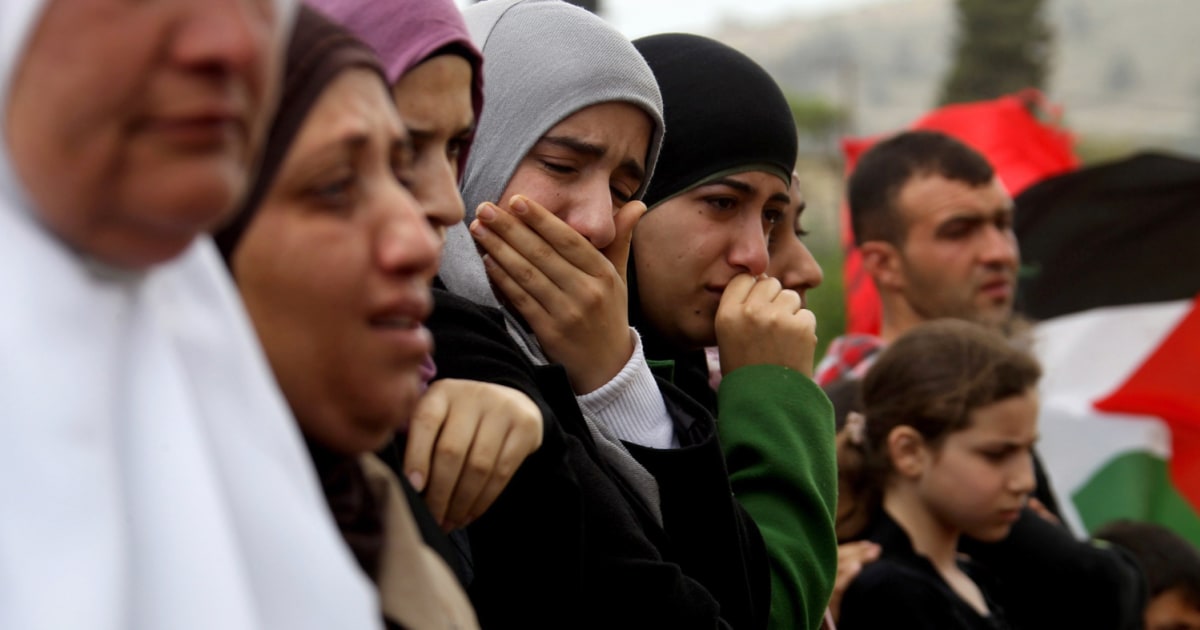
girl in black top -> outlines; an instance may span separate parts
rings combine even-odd
[[[874,628],[1002,629],[1010,627],[990,594],[994,588],[985,571],[958,552],[959,537],[964,534],[980,540],[997,541],[1007,536],[1035,485],[1030,451],[1037,436],[1037,383],[1041,370],[1034,359],[990,332],[963,320],[942,320],[920,325],[892,344],[869,371],[863,383],[864,414],[852,420],[855,437],[845,444],[863,463],[855,482],[856,500],[873,514],[860,535],[882,545],[882,559],[865,567],[844,594],[839,629]]]

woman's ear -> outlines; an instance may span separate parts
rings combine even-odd
[[[907,478],[915,478],[923,474],[928,460],[928,450],[921,434],[912,427],[907,425],[901,425],[894,428],[889,432],[886,443],[889,458],[892,464],[893,470],[900,475]]]

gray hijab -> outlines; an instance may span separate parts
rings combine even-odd
[[[465,8],[464,15],[472,40],[484,55],[485,97],[472,150],[461,181],[467,220],[449,228],[439,275],[449,290],[477,303],[502,308],[491,287],[477,249],[466,227],[474,218],[478,204],[497,201],[523,157],[543,135],[562,120],[583,108],[607,102],[627,102],[645,111],[655,123],[646,158],[647,176],[634,198],[642,197],[653,173],[664,135],[662,99],[653,73],[631,42],[599,17],[560,0],[491,0]],[[661,522],[657,483],[607,427],[585,416],[589,430],[605,458],[639,493]],[[508,332],[536,365],[548,363],[536,339],[505,309]]]
[[[641,198],[654,170],[664,134],[662,99],[653,73],[630,41],[599,17],[560,0],[491,0],[465,8],[463,13],[473,41],[483,51],[486,96],[473,147],[462,178],[462,190],[466,211],[466,221],[449,229],[440,275],[450,290],[480,303],[498,307],[466,225],[473,221],[478,204],[497,201],[522,158],[547,131],[572,114],[589,106],[612,101],[631,103],[645,111],[655,123],[646,158],[646,179],[634,198]]]

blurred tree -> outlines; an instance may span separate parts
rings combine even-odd
[[[790,95],[788,101],[799,132],[802,136],[808,136],[816,139],[823,140],[830,136],[837,135],[843,132],[843,126],[847,120],[846,111],[821,97]]]
[[[955,59],[942,84],[939,104],[987,100],[1030,87],[1042,89],[1049,72],[1051,48],[1054,33],[1043,17],[1044,0],[955,0],[958,28],[955,43]]]
[[[565,0],[568,2],[577,6],[579,6],[595,14],[599,14],[601,8],[601,4],[600,0]],[[485,0],[475,0],[477,3]]]

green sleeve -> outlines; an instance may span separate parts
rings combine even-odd
[[[778,366],[760,365],[741,368],[724,377],[718,391],[718,432],[726,457],[733,492],[757,524],[765,540],[771,568],[770,628],[819,628],[832,590],[837,569],[837,544],[835,530],[837,482],[835,454],[835,427],[832,405],[819,386],[799,372]]]

